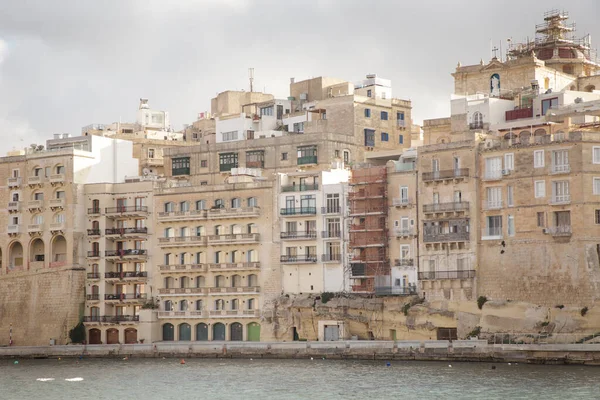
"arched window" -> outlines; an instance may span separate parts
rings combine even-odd
[[[540,144],[544,142],[545,134],[546,136],[546,131],[543,129],[538,129],[534,131],[534,140],[536,144]]]
[[[170,300],[166,300],[164,303],[164,310],[167,311],[173,311],[172,301]]]
[[[232,224],[230,230],[231,234],[240,234],[244,232],[242,232],[242,228],[241,226],[236,224]]]
[[[222,275],[217,275],[214,279],[214,286],[218,288],[223,287],[225,287],[225,277]]]
[[[90,213],[96,214],[100,213],[100,204],[98,199],[94,199],[92,202],[92,207],[90,211],[92,212]]]
[[[57,165],[55,168],[55,174],[65,174],[65,167],[62,165]]]
[[[237,299],[232,299],[231,302],[231,310],[234,311],[239,309],[239,300]]]
[[[216,299],[218,300],[215,300],[215,310],[223,310],[224,308],[224,300],[220,299]]]
[[[188,309],[188,301],[184,299],[179,302],[179,310],[182,311],[187,311]]]
[[[189,286],[189,277],[185,276],[182,276],[180,279],[180,288],[188,288]]]
[[[483,117],[481,112],[477,111],[473,113],[472,120],[472,124],[471,128],[474,129],[479,129],[483,128]]]
[[[165,254],[164,255],[164,264],[166,265],[170,265],[171,259],[171,253],[167,253]]]
[[[255,250],[249,250],[247,253],[247,262],[257,262],[258,260],[257,251]]]
[[[170,227],[168,227],[164,229],[164,238],[173,237],[173,229]]]
[[[233,263],[237,263],[239,260],[240,251],[236,250],[232,250],[230,253],[230,262]]]
[[[165,277],[164,280],[164,286],[166,289],[173,288],[174,282],[173,278],[171,277]]]
[[[231,208],[240,208],[241,206],[241,199],[239,198],[233,198],[231,201]]]
[[[171,323],[167,323],[163,325],[162,330],[162,340],[165,341],[173,341],[174,339],[174,327]]]
[[[251,299],[253,298],[247,300],[247,308],[248,310],[252,310],[255,309],[255,299]]]
[[[204,276],[197,276],[195,279],[196,288],[201,288],[205,286],[205,280]]]
[[[253,274],[249,274],[247,280],[248,278],[248,286],[250,287],[254,287],[258,286],[258,279],[257,275]]]
[[[58,213],[54,215],[54,223],[59,224],[65,223],[65,214],[63,213]]]
[[[178,236],[183,237],[187,237],[188,235],[188,227],[181,227],[179,233],[181,234]]]
[[[257,198],[253,197],[251,197],[247,199],[247,206],[250,207],[258,207],[258,203]]]
[[[231,287],[241,287],[242,285],[242,280],[240,275],[239,275],[236,274],[231,277]]]
[[[203,252],[197,252],[195,255],[195,263],[197,264],[201,264],[205,263],[205,253]]]
[[[221,256],[222,252],[220,251],[216,251],[214,255],[215,256],[214,259],[216,261],[213,261],[217,264],[221,263],[222,258]]]
[[[258,233],[258,226],[255,224],[253,223],[251,223],[247,225],[247,233]]]
[[[195,230],[196,234],[196,236],[200,237],[205,235],[204,227],[202,226],[197,226]]]
[[[195,305],[196,312],[197,311],[202,311],[203,309],[203,301],[201,300],[196,300]]]

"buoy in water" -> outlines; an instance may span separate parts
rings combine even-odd
[[[496,366],[494,365],[492,365],[491,369],[494,370],[496,369]]]
[[[15,364],[19,364],[19,361],[15,360],[14,363]]]
[[[180,362],[180,364],[183,364],[181,365],[185,364],[185,360],[183,359],[181,359]]]
[[[452,368],[452,365],[450,364],[447,366],[450,368]]]
[[[313,357],[309,358],[312,360],[313,360]]]
[[[386,366],[389,367],[391,366],[391,363],[390,362],[386,362]]]

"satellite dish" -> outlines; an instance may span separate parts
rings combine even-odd
[[[147,168],[143,168],[142,173],[145,177],[146,176],[150,174],[150,170]]]

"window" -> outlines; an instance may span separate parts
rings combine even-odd
[[[298,133],[303,133],[304,131],[304,122],[300,122],[298,123],[293,123],[293,132]]]
[[[207,166],[207,160],[201,160],[201,166],[202,168],[206,168]]]
[[[344,163],[348,163],[349,162],[349,158],[350,154],[348,150],[347,152],[346,149],[343,153],[343,155]]]
[[[149,150],[148,148],[148,158],[151,159],[155,158],[155,149],[150,148]]]
[[[297,151],[297,155],[298,159],[297,161],[298,165],[313,164],[317,164],[317,146],[313,145],[314,146],[306,146],[298,147]]]
[[[553,181],[552,184],[552,203],[566,203],[570,201],[569,181]]]
[[[537,168],[544,167],[544,150],[538,150],[534,151],[534,168]]]
[[[201,186],[205,186],[209,184],[208,183],[207,181],[201,181],[200,184]]]
[[[507,186],[507,206],[510,207],[514,206],[514,199],[513,186],[509,186],[511,185]]]
[[[500,187],[491,187],[487,188],[487,208],[490,209],[497,209],[502,207],[502,188]]]
[[[439,193],[435,192],[433,194],[433,204],[439,204]]]
[[[58,224],[66,223],[65,222],[65,215],[61,213],[60,214],[56,214],[54,218],[54,222]]]
[[[596,224],[600,224],[600,210],[595,210],[595,222]]]
[[[381,98],[384,99],[386,99],[386,92],[382,92],[381,94]]]
[[[37,215],[35,215],[32,220],[32,223],[36,225],[42,225],[43,223],[43,215],[39,214]]]
[[[432,159],[432,171],[435,172],[439,171],[439,160],[437,159]]]
[[[206,209],[206,200],[200,200],[196,201],[196,210],[202,210]]]
[[[384,140],[385,142],[389,141],[389,137],[388,133],[384,132],[381,132],[381,139],[382,143]]]
[[[332,193],[326,195],[326,211],[329,213],[335,213],[340,212],[340,201],[339,194],[337,193],[330,194]]]
[[[241,206],[241,199],[239,198],[233,198],[231,201],[231,208],[240,208]]]
[[[223,153],[219,154],[219,159],[220,171],[222,172],[226,172],[231,171],[232,168],[237,168],[238,166],[238,154],[236,153]]]
[[[315,195],[301,195],[301,208],[304,210],[309,210],[316,209],[316,199]]]
[[[557,150],[552,152],[552,172],[554,173],[569,172],[570,168],[569,167],[568,150]]]
[[[388,120],[388,112],[386,111],[381,111],[380,114],[380,119],[383,120]]]
[[[477,111],[473,113],[471,129],[479,129],[483,128],[483,117],[481,112]]]
[[[545,197],[545,181],[541,180],[542,181],[535,181],[534,184],[535,198],[541,198]]]
[[[373,90],[369,89],[367,91],[367,97],[372,97],[372,91]]]
[[[514,153],[508,153],[504,155],[504,169],[506,170],[513,171],[514,169]]]
[[[184,175],[189,175],[190,173],[190,157],[182,157],[180,158],[173,158],[172,161],[172,174],[173,176]]]
[[[404,126],[405,128],[405,117],[404,112],[397,112],[397,117],[396,115],[397,123],[397,127],[403,128]]]
[[[364,114],[365,118],[370,118],[371,116],[371,110],[367,108],[364,110]]]
[[[600,146],[594,146],[593,149],[593,163],[596,164],[600,164]]]
[[[181,201],[179,205],[179,210],[182,212],[188,212],[189,210],[189,202],[185,201]]]
[[[600,178],[596,177],[594,177],[593,180],[593,194],[596,195],[600,195]]]
[[[202,226],[197,226],[196,229],[196,235],[197,237],[201,237],[204,236],[204,227]]]
[[[488,216],[487,219],[487,227],[485,236],[502,236],[502,216]]]
[[[257,198],[253,197],[251,197],[247,199],[247,206],[250,207],[258,207],[258,203]]]
[[[225,208],[225,203],[223,199],[216,199],[214,204],[214,208]]]
[[[57,191],[56,194],[56,199],[62,199],[66,198],[66,196],[65,191]]]
[[[507,227],[509,236],[513,236],[515,235],[514,216],[512,215],[508,215],[507,222],[508,220],[508,225]]]
[[[502,157],[491,157],[485,159],[485,173],[484,175],[485,179],[500,179],[502,176]]]
[[[288,153],[286,152],[282,152],[281,155],[281,160],[288,160]]]
[[[44,194],[43,192],[39,192],[34,194],[34,200],[44,200]]]
[[[263,168],[264,166],[264,158],[265,158],[263,149],[258,151],[250,151],[246,152],[246,167],[249,168]]]
[[[399,144],[403,144],[404,140],[403,142],[403,135],[400,134],[399,137]]]
[[[552,108],[554,108],[554,109],[558,107],[558,98],[553,98],[549,99],[545,99],[541,101],[542,111],[542,116],[545,116],[548,110]]]
[[[375,138],[374,140],[375,135],[375,131],[371,129],[364,129],[364,138],[365,146],[370,147],[374,147],[375,145]]]
[[[222,132],[222,140],[224,141],[228,141],[237,140],[238,138],[238,131],[230,131],[226,132]]]
[[[401,186],[400,189],[400,194],[401,202],[404,204],[408,203],[408,186]]]
[[[273,116],[274,114],[274,107],[272,106],[268,107],[264,107],[260,108],[260,115],[263,116]]]
[[[405,260],[410,258],[410,245],[401,245],[400,248],[400,259]]]

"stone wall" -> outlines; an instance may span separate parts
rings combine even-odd
[[[50,339],[55,339],[56,344],[66,344],[68,340],[68,332],[78,323],[83,312],[85,269],[66,269],[43,270],[36,272],[16,273],[0,277],[0,346],[5,346],[9,344],[9,332],[11,323],[13,344],[18,346],[47,345]]]

